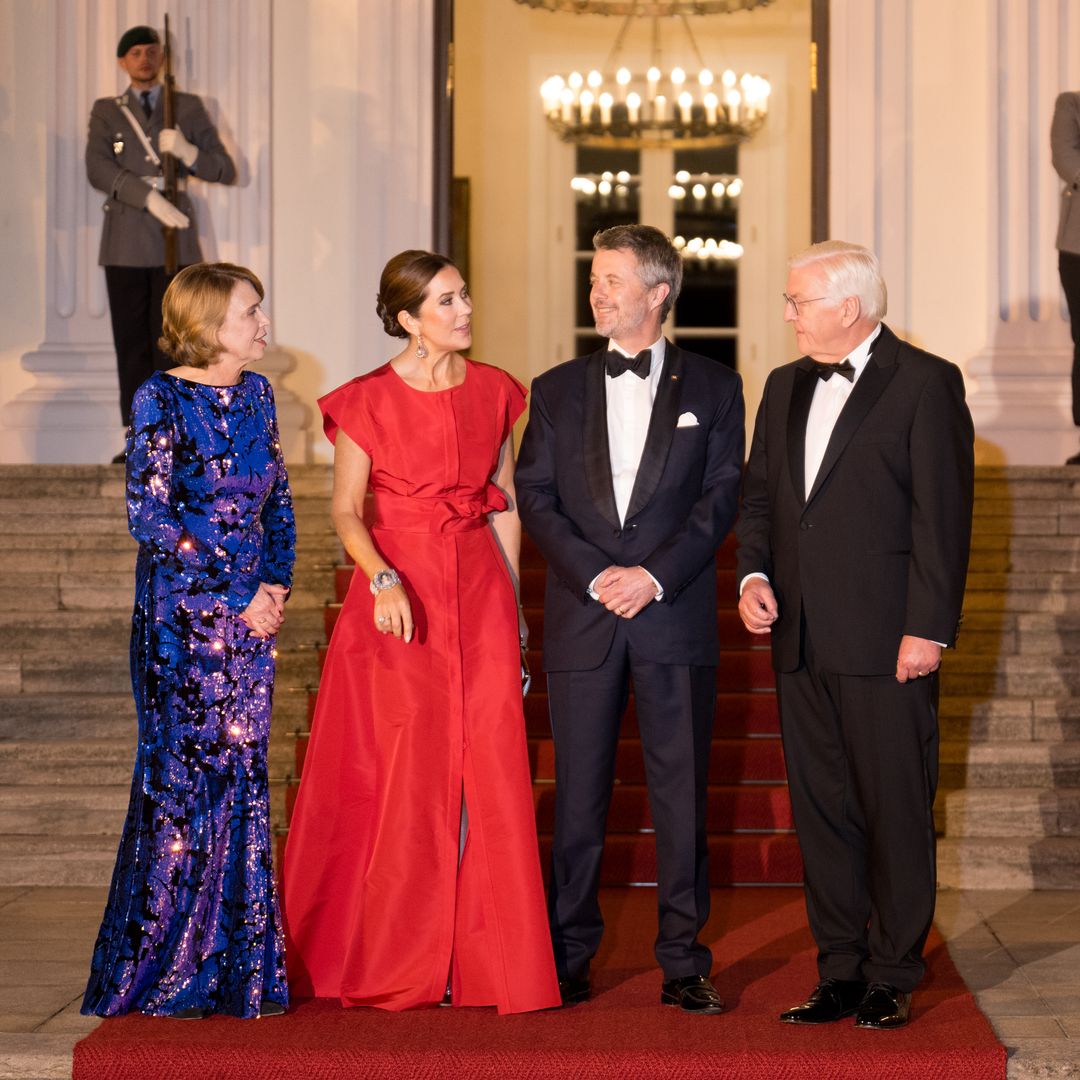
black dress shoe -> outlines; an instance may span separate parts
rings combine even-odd
[[[286,1008],[279,1002],[267,1000],[261,1003],[259,1011],[259,1017],[267,1017],[283,1015],[286,1013]]]
[[[122,450],[111,459],[111,464],[125,464],[126,460],[126,450]]]
[[[787,1010],[779,1015],[783,1023],[797,1024],[821,1024],[833,1022],[855,1013],[866,996],[867,988],[865,982],[827,978],[819,983],[806,1001]]]
[[[1065,465],[1069,466],[1072,465],[1080,465],[1080,452],[1066,459]]]
[[[907,1025],[909,1018],[912,995],[889,984],[875,982],[868,986],[865,997],[858,1007],[855,1022],[855,1027],[883,1030],[895,1029]]]
[[[724,1003],[712,983],[705,976],[693,975],[666,981],[662,984],[661,1004],[680,1007],[683,1011],[703,1015],[713,1015],[721,1013],[724,1008]]]
[[[210,1014],[210,1010],[206,1008],[196,1007],[190,1007],[168,1014],[171,1018],[181,1020],[199,1020],[206,1019]]]
[[[570,1006],[586,1002],[590,996],[591,988],[588,976],[576,978],[569,977],[560,979],[558,983],[563,1005]]]

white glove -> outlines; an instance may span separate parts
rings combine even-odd
[[[164,128],[159,134],[158,140],[159,148],[162,152],[171,154],[183,162],[189,169],[193,167],[200,151],[183,134],[178,128]]]
[[[145,207],[153,216],[165,226],[180,229],[187,229],[190,224],[189,217],[177,208],[156,190],[152,189],[149,193]]]

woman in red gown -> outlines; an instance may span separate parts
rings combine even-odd
[[[290,991],[296,996],[339,997],[343,1004],[399,1010],[440,1003],[448,991],[453,1006],[495,1005],[502,1014],[560,1005],[543,897],[521,697],[516,590],[521,533],[513,487],[512,424],[524,409],[525,389],[502,370],[465,359],[471,340],[471,302],[461,275],[446,257],[409,250],[391,259],[382,275],[377,309],[389,334],[410,339],[406,348],[386,364],[321,398],[325,432],[335,446],[332,520],[357,568],[330,643],[284,859],[283,884]]]

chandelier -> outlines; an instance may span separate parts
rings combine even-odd
[[[767,5],[771,0],[515,0],[520,4],[535,8],[579,14],[588,14],[650,16],[693,15],[728,13]]]
[[[540,87],[547,122],[563,140],[588,146],[614,148],[648,148],[652,147],[699,148],[730,145],[744,141],[756,133],[765,121],[771,88],[766,78],[728,69],[717,75],[703,60],[685,15],[678,15],[699,69],[694,75],[678,65],[665,72],[660,68],[660,16],[652,16],[651,65],[645,73],[636,73],[618,63],[624,38],[636,14],[627,14],[603,70],[551,75]]]

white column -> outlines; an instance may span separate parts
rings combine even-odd
[[[235,186],[190,184],[189,193],[197,205],[204,257],[238,262],[253,267],[272,293],[271,268],[270,130],[271,56],[270,0],[102,0],[49,0],[50,33],[55,55],[51,68],[46,190],[46,302],[44,342],[21,360],[36,382],[3,408],[0,460],[30,462],[106,462],[122,445],[115,360],[103,273],[97,262],[104,196],[88,185],[83,160],[89,111],[94,98],[123,91],[127,83],[115,60],[116,42],[127,27],[143,23],[160,27],[167,8],[176,49],[174,67],[178,88],[200,94],[239,168]],[[303,460],[306,411],[279,382],[295,361],[278,349],[263,364],[276,385],[285,447],[292,460]]]
[[[874,250],[879,257],[889,293],[888,322],[903,337],[911,327],[912,224],[911,219],[913,134],[912,85],[913,79],[912,0],[891,0],[886,4],[864,0],[833,0],[830,28],[830,238],[862,244]]]
[[[1072,350],[1059,282],[1055,242],[1060,185],[1050,163],[1049,130],[1056,93],[1080,85],[1080,11],[1066,0],[995,0],[989,47],[991,157],[987,167],[995,216],[991,224],[987,345],[970,363],[967,370],[978,382],[970,403],[979,436],[1009,464],[1060,464],[1077,450],[1077,433],[1071,418],[1070,373]]]
[[[1071,350],[1056,268],[1055,238],[1058,184],[1050,162],[1049,125],[1056,93],[1080,85],[1080,11],[1073,0],[883,0],[831,0],[830,212],[832,236],[869,245],[879,254],[889,291],[889,323],[900,335],[962,366],[978,438],[978,459],[986,463],[1058,464],[1077,449],[1070,413],[1069,371]]]

